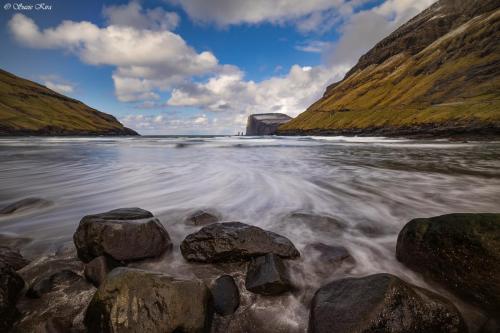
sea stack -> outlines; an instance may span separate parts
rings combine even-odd
[[[292,118],[286,114],[278,113],[266,113],[262,114],[254,114],[249,116],[247,121],[246,134],[247,136],[264,135],[274,135],[276,132],[279,126],[291,120]]]

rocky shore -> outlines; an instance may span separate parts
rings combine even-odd
[[[348,270],[354,260],[347,249],[337,245],[317,243],[299,249],[285,236],[240,222],[224,222],[216,211],[195,212],[184,220],[197,231],[186,235],[180,245],[180,252],[187,265],[205,273],[189,277],[177,275],[174,267],[167,273],[154,270],[154,264],[172,255],[177,249],[165,227],[151,212],[138,208],[122,208],[83,217],[73,236],[73,243],[59,248],[52,252],[26,258],[22,255],[24,246],[31,240],[0,235],[0,332],[290,332],[289,328],[273,318],[272,307],[292,295],[300,295],[309,312],[303,320],[309,324],[295,331],[323,332],[499,332],[500,286],[500,214],[454,214],[410,220],[400,232],[395,255],[400,262],[424,278],[434,290],[429,290],[386,272],[365,276],[355,275]],[[308,290],[295,279],[299,262],[304,253],[316,253],[325,267],[316,268],[328,276],[328,268],[335,270],[344,269],[343,278],[333,278],[318,289]],[[463,304],[469,304],[482,313],[482,323],[476,328],[467,324]],[[325,223],[325,217],[308,216],[319,223]],[[4,215],[13,214],[16,209],[4,209]],[[255,305],[257,301],[267,304],[267,309]],[[11,206],[20,209],[24,203]],[[30,199],[27,204],[39,202]]]

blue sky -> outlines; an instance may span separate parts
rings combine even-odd
[[[43,10],[40,1],[11,2],[3,0],[0,36],[1,42],[0,67],[15,74],[38,82],[100,110],[115,115],[120,121],[144,134],[231,134],[244,130],[246,117],[251,113],[282,112],[294,116],[303,111],[322,94],[327,84],[341,79],[358,58],[378,41],[421,10],[431,4],[434,0],[274,0],[186,0],[142,1],[47,1]]]

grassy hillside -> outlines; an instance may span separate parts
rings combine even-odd
[[[378,44],[359,61],[343,80],[328,87],[323,97],[296,118],[280,127],[280,134],[382,134],[386,135],[417,134],[443,134],[447,135],[469,132],[480,134],[500,134],[500,29],[500,3],[490,0],[441,0],[397,30]]]
[[[126,128],[112,116],[91,108],[77,100],[64,96],[36,83],[16,76],[0,69],[0,135],[137,135],[134,131]]]

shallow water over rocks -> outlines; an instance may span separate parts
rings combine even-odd
[[[308,307],[314,291],[320,286],[337,278],[387,272],[421,286],[440,291],[397,262],[395,258],[395,246],[398,232],[411,218],[432,216],[454,212],[498,212],[500,199],[500,142],[480,143],[452,143],[445,140],[425,141],[373,138],[315,137],[142,137],[138,138],[10,138],[0,139],[0,208],[25,198],[35,197],[54,202],[51,206],[38,207],[0,218],[0,233],[34,239],[21,251],[29,258],[43,251],[56,252],[71,244],[73,236],[81,217],[123,207],[140,207],[154,213],[168,230],[174,245],[173,251],[161,258],[131,265],[161,271],[181,277],[196,276],[209,282],[225,273],[232,273],[241,292],[241,304],[235,315],[246,316],[248,323],[273,319],[273,331],[302,332],[307,327]],[[219,212],[223,221],[240,221],[273,231],[290,239],[302,254],[298,260],[286,260],[296,290],[282,296],[269,298],[247,292],[244,285],[245,266],[241,264],[192,264],[184,260],[178,247],[185,236],[198,230],[200,226],[185,224],[185,218],[196,211],[208,209]],[[328,266],[309,245],[316,243],[344,247],[354,259],[349,264]],[[220,330],[245,331],[243,319],[237,323],[225,316],[214,325]],[[474,326],[478,314],[467,306],[465,315]],[[463,312],[465,305],[458,302]]]

